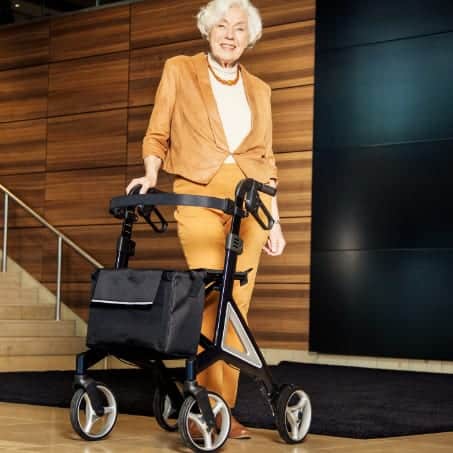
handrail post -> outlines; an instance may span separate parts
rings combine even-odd
[[[57,264],[57,280],[56,295],[55,318],[57,321],[61,321],[61,284],[62,262],[62,249],[63,241],[62,236],[59,235],[58,238]]]
[[[7,270],[7,246],[8,224],[8,202],[9,198],[7,193],[5,191],[4,196],[4,217],[3,234],[3,238],[2,261],[2,272],[6,272]]]

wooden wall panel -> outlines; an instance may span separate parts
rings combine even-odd
[[[131,48],[162,45],[161,44],[191,40],[201,37],[196,25],[196,15],[201,7],[205,5],[208,1],[188,0],[182,2],[178,0],[156,0],[147,2],[142,2],[131,5]],[[262,16],[264,25],[267,26],[312,19],[315,17],[315,0],[288,0],[283,3],[273,0],[257,0],[253,3],[258,7]]]
[[[50,66],[49,79],[49,116],[122,108],[127,107],[128,89],[128,68],[129,64],[128,51],[104,56],[98,56],[58,63],[54,63]]]
[[[118,226],[109,225],[66,227],[61,227],[60,230],[67,236],[81,247],[105,267],[113,267],[115,258],[116,246],[117,239],[121,231],[120,222],[118,222]],[[92,273],[96,268],[74,251],[65,245],[63,249],[62,268],[62,281],[69,283],[90,283]],[[46,244],[43,260],[43,272],[42,277],[43,281],[53,283],[57,270],[57,250],[52,244],[48,246]]]
[[[130,91],[129,102],[129,106],[136,106],[150,104],[154,103],[154,99],[161,76],[165,61],[172,56],[181,55],[193,55],[201,51],[207,50],[207,43],[199,38],[198,40],[174,44],[131,51]]]
[[[272,94],[273,126],[273,146],[274,152],[287,151],[312,150],[313,121],[313,85],[298,87],[274,90]]]
[[[200,37],[196,24],[195,16],[199,10],[206,2],[198,0],[186,0],[182,2],[178,0],[156,0],[151,2],[140,2],[131,5],[131,47],[135,48],[196,39]]]
[[[0,42],[2,42],[0,56],[0,70],[20,67],[24,66],[41,65],[48,62],[49,54],[49,21],[41,21],[36,23],[17,25],[7,27],[3,26],[0,29]]]
[[[45,117],[47,113],[48,75],[48,65],[40,65],[23,68],[0,71],[0,122],[32,119]]]
[[[63,282],[61,286],[61,299],[64,304],[68,306],[79,316],[88,322],[89,310],[89,303],[91,296],[91,283],[87,282],[81,283],[65,283]],[[44,282],[44,284],[52,293],[56,293],[56,282]]]
[[[3,185],[33,209],[40,215],[43,216],[44,212],[45,175],[45,173],[31,173],[29,174],[7,175],[1,176],[0,181]],[[28,226],[40,226],[41,224],[10,198],[9,203],[9,210],[8,223],[9,227]],[[0,204],[1,221],[3,225],[3,192]]]
[[[253,0],[253,4],[258,8],[264,25],[266,27],[271,25],[284,24],[292,22],[315,19],[315,8],[316,0],[287,0],[283,1],[269,0]]]
[[[45,216],[54,226],[72,225],[109,224],[116,221],[108,212],[110,200],[113,196],[123,195],[125,186],[125,167],[110,167],[112,168],[92,169],[58,172],[47,172],[46,177],[45,210]]]
[[[314,21],[305,21],[270,27],[265,29],[262,37],[255,47],[247,51],[241,61],[250,72],[259,77],[267,83],[274,89],[313,84],[314,80]]]
[[[136,242],[136,255],[130,259],[129,266],[133,268],[155,268],[182,269],[186,268],[185,262],[176,233],[176,223],[170,223],[167,233],[161,234],[154,233],[148,225],[143,223],[139,223],[134,226],[133,238]],[[60,228],[63,232],[106,267],[113,267],[116,253],[116,243],[121,231],[121,220],[115,225],[69,227]],[[65,249],[62,266],[63,270],[63,282],[89,282],[93,267],[75,252]],[[43,271],[43,281],[52,282],[56,273],[56,250],[52,247],[46,247]]]
[[[129,109],[128,122],[128,133],[127,156],[127,165],[143,165],[142,150],[142,144],[145,133],[147,129],[149,120],[152,110],[152,106],[145,106],[147,107],[131,108]]]
[[[0,175],[22,173],[26,173],[41,172],[45,171],[46,161],[46,148],[47,128],[46,119],[41,120],[23,121],[18,122],[0,123]]]
[[[43,244],[50,244],[55,238],[55,248],[57,243],[54,235],[43,227],[31,228],[16,228],[9,230],[8,239],[8,256],[15,261],[35,278],[41,281],[42,275]]]
[[[199,36],[194,15],[208,0],[147,0],[54,18],[46,22],[4,28],[0,33],[0,37],[9,49],[0,51],[0,94],[0,182],[9,184],[15,192],[24,197],[48,219],[103,264],[112,268],[122,223],[107,213],[111,197],[123,194],[126,185],[132,177],[144,175],[141,148],[164,62],[169,57],[181,54],[193,55],[208,48],[207,42]],[[278,258],[263,254],[249,321],[261,346],[307,350],[310,247],[312,135],[313,109],[315,0],[255,0],[265,26],[262,41],[243,58],[244,66],[272,86],[274,149],[280,173],[279,199],[283,230],[288,242],[286,252]],[[51,289],[55,290],[56,262],[56,238],[13,209],[10,233],[11,255]],[[171,223],[167,234],[157,235],[143,222],[135,226],[136,257],[131,259],[131,267],[185,268],[185,261],[177,238],[172,207],[166,207],[163,213]],[[84,318],[87,314],[92,266],[65,246],[63,261],[63,300]],[[171,191],[172,177],[161,171],[158,188]]]
[[[64,60],[129,50],[129,13],[130,9],[128,5],[93,11],[83,11],[75,15],[59,17],[51,19],[51,30],[50,53],[51,61]]]
[[[182,250],[177,235],[175,223],[169,223],[168,231],[163,234],[154,233],[152,229],[145,223],[140,223],[136,229],[135,239],[137,243],[136,250],[136,256],[130,261],[130,267],[139,268],[154,267],[158,268],[160,267],[170,269],[185,269],[187,268]]]
[[[47,167],[48,171],[114,166],[126,164],[128,111],[124,109],[69,116],[49,118],[48,123],[48,136]]]
[[[259,345],[263,347],[299,349],[308,349],[309,308],[309,284],[271,284],[259,283],[255,286],[248,318],[249,324]]]
[[[290,219],[281,219],[282,229],[286,239],[287,243],[284,253],[280,256],[274,257],[263,253],[257,278],[257,282],[268,283],[309,283],[310,251],[310,237],[311,225],[310,218],[292,218]]]
[[[279,213],[281,217],[311,216],[311,200],[312,186],[311,182],[312,170],[312,153],[308,151],[307,152],[277,153],[276,157],[279,175],[278,196]]]

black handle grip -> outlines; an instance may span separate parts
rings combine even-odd
[[[141,184],[136,184],[138,185],[133,186],[127,194],[128,195],[138,195],[140,190],[142,186]]]
[[[271,196],[275,196],[277,190],[275,187],[261,183],[257,183],[257,189],[262,192]]]

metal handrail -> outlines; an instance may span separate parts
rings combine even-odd
[[[35,211],[0,183],[0,189],[4,194],[4,213],[3,236],[2,263],[1,271],[6,273],[7,267],[7,250],[8,228],[8,220],[9,198],[10,198],[48,229],[56,235],[58,239],[57,248],[57,286],[56,295],[55,320],[61,320],[61,276],[62,264],[63,242],[65,243],[80,255],[94,266],[98,268],[103,268],[103,266],[90,255],[81,248],[65,235],[49,223]]]

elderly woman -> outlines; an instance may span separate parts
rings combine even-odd
[[[246,176],[275,187],[277,174],[272,148],[271,89],[266,83],[249,73],[239,62],[246,49],[252,47],[262,35],[262,25],[258,10],[247,0],[211,0],[197,15],[199,30],[209,43],[209,51],[191,56],[176,56],[166,61],[149,124],[143,143],[143,155],[146,175],[131,181],[125,190],[129,191],[134,185],[141,184],[141,194],[156,186],[159,168],[175,175],[174,192],[234,199],[235,185]],[[179,206],[175,212],[180,242],[189,268],[223,269],[226,236],[229,226],[229,217],[217,210]],[[253,268],[249,275],[248,285],[243,286],[235,285],[233,293],[237,305],[246,320],[261,252],[276,256],[282,253],[285,243],[280,224],[276,198],[264,196],[264,200],[276,221],[270,232],[264,231],[251,216],[244,219],[241,228],[241,236],[244,242],[243,252],[238,258],[238,271]],[[219,393],[232,408],[236,400],[239,371],[219,361],[197,376],[199,383],[212,391]],[[202,333],[212,339],[216,318],[217,302],[215,293],[211,293],[206,302],[203,318]],[[233,417],[230,437],[237,438],[249,437],[248,431]],[[239,339],[230,331],[227,342],[240,348]]]

